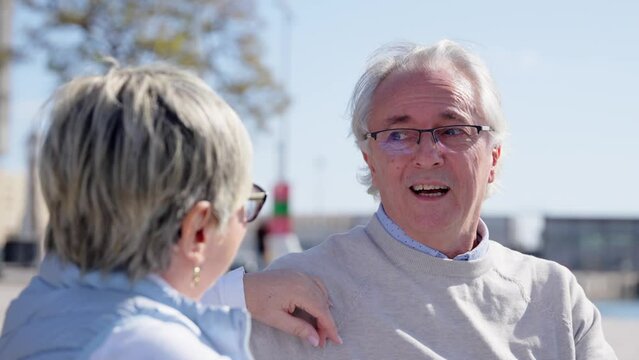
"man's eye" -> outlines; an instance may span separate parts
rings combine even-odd
[[[388,133],[388,135],[387,140],[392,142],[399,141],[403,141],[407,139],[409,137],[407,132],[403,131],[392,131]]]
[[[448,128],[442,129],[441,133],[440,134],[447,137],[451,137],[463,135],[469,135],[465,129],[461,127],[451,127],[453,128]]]

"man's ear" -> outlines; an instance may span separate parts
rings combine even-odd
[[[492,161],[489,178],[489,183],[493,183],[495,179],[495,173],[501,154],[501,145],[497,146],[495,146],[492,151]]]
[[[375,169],[371,162],[367,153],[363,151],[362,150],[362,154],[363,158],[370,170],[371,174],[374,173],[375,173]]]
[[[181,223],[181,228],[180,237],[176,245],[176,249],[187,259],[197,265],[204,261],[204,250],[211,235],[207,231],[211,221],[215,221],[212,210],[210,201],[198,201],[192,208],[188,210]]]

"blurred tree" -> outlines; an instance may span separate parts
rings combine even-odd
[[[10,71],[10,61],[13,57],[13,51],[11,41],[13,11],[12,0],[0,0],[0,155],[4,154],[8,146],[8,127],[9,115]]]
[[[81,72],[94,71],[97,66],[105,66],[101,60],[104,56],[111,56],[124,65],[133,65],[157,61],[167,62],[194,70],[207,81],[244,117],[249,117],[262,127],[268,117],[283,112],[289,103],[283,87],[277,83],[262,59],[262,45],[258,33],[262,25],[254,0],[20,0],[39,18],[39,22],[28,29],[29,46],[44,50],[49,68],[62,82]]]

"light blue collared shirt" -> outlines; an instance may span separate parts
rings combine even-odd
[[[376,213],[376,216],[384,228],[393,238],[406,245],[425,254],[439,258],[445,259],[449,259],[446,255],[439,251],[423,244],[413,239],[404,232],[393,220],[389,218],[384,209],[381,203]],[[478,239],[478,245],[474,248],[467,252],[456,256],[451,260],[466,261],[479,259],[485,255],[488,250],[489,242],[484,240],[489,238],[489,232],[485,223],[480,219],[477,231]]]
[[[120,358],[109,355],[122,353],[123,349],[134,354],[131,358],[160,358],[170,350],[173,359],[181,347],[192,358],[216,358],[253,360],[249,347],[251,320],[246,310],[206,306],[183,295],[162,280],[154,276],[145,277],[133,283],[124,272],[104,273],[98,270],[83,273],[77,266],[63,261],[55,254],[49,253],[41,264],[38,274],[12,303],[7,311],[2,335],[0,339],[0,359],[35,358],[57,359]],[[175,328],[183,329],[179,334],[172,334]],[[131,345],[126,345],[121,338],[131,340]],[[153,332],[144,331],[153,327]]]

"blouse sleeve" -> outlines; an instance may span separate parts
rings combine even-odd
[[[207,305],[225,305],[231,307],[247,309],[246,308],[243,279],[245,272],[242,266],[227,273],[216,282],[213,287],[209,288],[202,297],[201,302]]]

